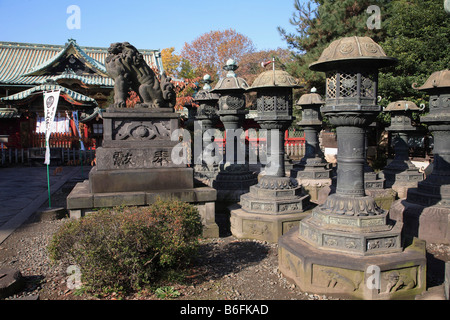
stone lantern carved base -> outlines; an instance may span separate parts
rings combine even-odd
[[[258,182],[256,174],[252,172],[243,170],[234,172],[233,171],[219,170],[219,171],[212,182],[212,187],[217,190],[217,201],[226,202],[236,202],[240,200],[240,196],[248,192],[250,187]]]
[[[296,284],[300,290],[350,299],[384,300],[393,299],[412,299],[426,290],[426,271],[425,242],[417,239],[409,246],[400,252],[363,256],[323,250],[309,244],[298,237],[298,229],[294,228],[280,238],[278,259],[279,263],[279,268],[283,275]],[[375,274],[373,270],[379,270],[379,278],[380,284],[378,288],[372,284]]]
[[[375,188],[369,188],[364,190],[366,195],[373,198],[377,206],[384,210],[388,210],[397,198],[397,191],[391,188],[381,188],[383,189]],[[336,186],[332,183],[331,185],[326,185],[319,190],[317,203],[320,205],[324,203],[329,195],[334,194],[336,190]]]
[[[210,187],[214,186],[213,185],[213,181],[216,179],[218,172],[219,174],[219,165],[215,164],[211,165],[204,164],[199,164],[194,166],[194,177],[202,183]]]
[[[299,237],[304,241],[317,248],[329,251],[345,253],[364,256],[386,253],[400,252],[402,250],[400,238],[402,223],[392,224],[386,222],[386,213],[378,216],[339,216],[323,212],[319,210],[313,210],[311,216],[302,220],[299,226]]]
[[[379,207],[383,209],[388,210],[392,204],[397,198],[397,191],[386,185],[386,181],[384,173],[381,172],[379,173],[374,172],[372,168],[366,163],[364,167],[364,179],[365,189],[366,195],[370,196],[374,198],[376,203]]]
[[[404,199],[393,203],[390,210],[390,217],[398,221],[402,221],[404,225],[403,231],[403,235],[407,238],[417,237],[431,243],[437,243],[450,244],[450,208],[436,205],[428,206],[410,202]],[[416,193],[416,196],[421,197],[425,200],[424,196]],[[410,188],[408,194],[412,190]]]
[[[290,172],[290,176],[296,179],[299,184],[302,185],[305,190],[310,196],[310,201],[316,203],[319,198],[319,193],[323,188],[332,184],[331,175],[332,170],[330,167],[331,164],[326,163],[321,159],[317,159],[317,161],[313,162],[314,159],[308,159],[305,165],[295,164],[293,168]]]
[[[374,172],[374,171],[370,169],[370,171],[366,170],[364,174],[365,185],[365,189],[383,189],[385,186],[385,179],[378,174]]]
[[[172,158],[172,150],[178,142],[171,141],[171,135],[178,127],[178,115],[169,109],[128,108],[109,108],[103,113],[104,125],[104,142],[102,147],[97,149],[97,164],[89,174],[89,180],[77,184],[67,198],[67,207],[71,218],[80,218],[97,208],[121,206],[144,206],[152,204],[159,197],[163,199],[175,199],[191,203],[198,208],[204,227],[204,237],[218,237],[219,230],[215,220],[215,204],[217,193],[213,188],[205,187],[195,187],[194,182],[193,169],[181,164],[175,164]]]
[[[406,199],[395,201],[390,210],[390,217],[395,220],[400,221],[404,223],[404,235],[407,237],[418,237],[432,243],[439,243],[450,244],[450,184],[447,176],[440,176],[432,174],[425,180],[418,182],[417,187],[408,189],[407,195]]]
[[[231,233],[238,238],[243,238],[256,239],[266,241],[273,243],[277,242],[278,238],[289,230],[310,213],[309,195],[304,194],[301,187],[297,185],[296,180],[286,177],[263,176],[257,186],[250,186],[250,192],[241,196],[240,204],[229,207],[231,214]]]
[[[403,171],[391,170],[388,167],[383,170],[386,180],[386,187],[391,188],[397,192],[398,198],[403,199],[401,198],[406,198],[407,194],[409,188],[413,188],[417,187],[417,183],[423,180],[423,173],[419,172],[418,168],[408,169]]]

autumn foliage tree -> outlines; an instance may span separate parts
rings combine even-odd
[[[161,50],[161,58],[164,69],[165,72],[169,75],[176,78],[180,64],[182,59],[181,56],[174,53],[175,49],[174,47],[169,47],[171,48],[166,48]]]
[[[189,62],[191,68],[196,76],[201,77],[205,74],[209,74],[213,79],[217,80],[221,75],[222,68],[225,64],[227,60],[231,58],[238,61],[245,55],[255,51],[255,47],[252,41],[244,35],[239,33],[232,29],[228,29],[223,31],[210,31],[200,36],[190,43],[185,43],[181,51],[181,57]]]

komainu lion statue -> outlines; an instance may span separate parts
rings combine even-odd
[[[130,89],[136,92],[139,96],[141,103],[135,107],[154,108],[174,108],[176,101],[176,96],[173,85],[170,78],[164,72],[161,77],[161,83],[153,71],[147,64],[136,48],[127,42],[121,43],[113,43],[109,48],[105,63],[108,74],[115,80],[114,93],[114,106],[120,108],[126,107],[126,102]]]

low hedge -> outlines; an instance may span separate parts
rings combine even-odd
[[[93,292],[116,291],[135,291],[158,281],[158,276],[164,271],[186,267],[195,255],[202,232],[202,224],[197,208],[184,202],[159,200],[151,206],[145,207],[123,207],[111,209],[102,209],[81,219],[68,221],[54,235],[48,247],[50,258],[56,261],[62,260],[80,267],[83,289]]]

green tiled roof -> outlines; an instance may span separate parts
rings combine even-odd
[[[106,70],[104,63],[107,53],[107,48],[95,47],[82,47],[77,44],[75,40],[71,39],[64,45],[53,45],[10,42],[0,42],[0,85],[40,85],[48,79],[52,79],[60,75],[42,75],[42,71],[56,61],[71,49],[78,58],[81,58],[87,65],[98,73],[98,75],[88,76],[83,76],[83,80],[89,81],[85,84],[92,84],[109,87],[113,87],[114,81],[106,75]],[[146,50],[138,49],[142,53],[145,61],[151,66],[156,66],[162,73],[162,66],[160,52],[157,50]]]

